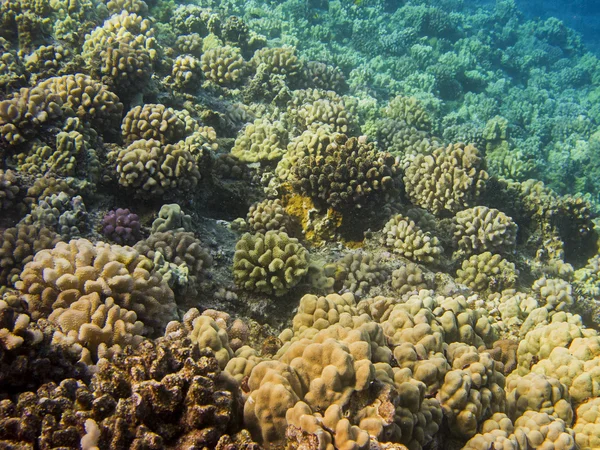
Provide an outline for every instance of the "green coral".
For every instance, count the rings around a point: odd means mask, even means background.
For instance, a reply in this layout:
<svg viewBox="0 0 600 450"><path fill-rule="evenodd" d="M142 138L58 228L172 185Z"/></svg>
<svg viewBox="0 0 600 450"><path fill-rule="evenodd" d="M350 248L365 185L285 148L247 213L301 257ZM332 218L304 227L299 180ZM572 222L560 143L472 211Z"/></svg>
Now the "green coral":
<svg viewBox="0 0 600 450"><path fill-rule="evenodd" d="M234 279L237 285L246 290L256 292L281 296L285 294L301 280L308 271L309 258L307 250L294 238L290 238L285 232L273 231L268 231L264 234L258 233L253 235L249 233L244 234L236 244L233 267Z"/></svg>

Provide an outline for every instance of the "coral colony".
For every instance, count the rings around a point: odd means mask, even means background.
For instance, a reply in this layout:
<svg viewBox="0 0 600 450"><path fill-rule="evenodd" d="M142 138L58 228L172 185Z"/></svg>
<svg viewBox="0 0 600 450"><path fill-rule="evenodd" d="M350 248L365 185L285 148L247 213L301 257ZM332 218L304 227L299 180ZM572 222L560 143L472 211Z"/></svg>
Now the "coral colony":
<svg viewBox="0 0 600 450"><path fill-rule="evenodd" d="M600 236L596 227L600 182L600 61L560 19L526 20L512 0L498 0L494 5L448 0L385 1L201 0L180 3L161 0L3 0L0 6L0 440L1 449L285 449L506 450L600 448Z"/></svg>

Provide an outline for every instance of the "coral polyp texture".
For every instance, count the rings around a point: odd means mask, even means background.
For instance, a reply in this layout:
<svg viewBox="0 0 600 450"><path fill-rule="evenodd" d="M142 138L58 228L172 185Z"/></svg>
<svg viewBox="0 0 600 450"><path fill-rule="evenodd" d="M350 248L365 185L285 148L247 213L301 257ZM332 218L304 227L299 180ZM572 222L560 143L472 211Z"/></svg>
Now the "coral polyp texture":
<svg viewBox="0 0 600 450"><path fill-rule="evenodd" d="M160 141L152 139L141 139L135 141L127 147L113 152L113 157L116 163L115 171L118 175L118 181L120 185L133 191L135 195L140 196L148 195L153 196L160 196L166 192L189 191L197 185L201 177L194 157L182 143L162 145Z"/></svg>
<svg viewBox="0 0 600 450"><path fill-rule="evenodd" d="M308 251L294 238L290 238L285 232L273 231L267 231L266 233L244 234L236 244L233 267L233 271L236 284L246 290L281 296L297 284L308 271Z"/></svg>
<svg viewBox="0 0 600 450"><path fill-rule="evenodd" d="M319 206L343 210L348 208L365 207L377 202L384 203L387 195L393 195L395 184L399 169L392 156L379 151L373 143L367 143L365 138L349 138L344 135L336 135L333 141L319 154L307 156L298 161L295 173L294 187L300 192L313 198Z"/></svg>
<svg viewBox="0 0 600 450"><path fill-rule="evenodd" d="M101 298L113 298L115 304L136 313L144 324L145 333L160 332L170 319L177 317L173 293L162 277L153 272L153 262L130 247L106 244L101 242L94 244L84 239L80 239L67 242L59 242L54 248L37 252L32 261L26 264L16 285L17 289L22 292L33 317L47 317L60 307L68 307L83 296L95 293L101 294Z"/></svg>
<svg viewBox="0 0 600 450"><path fill-rule="evenodd" d="M565 2L463 1L200 0L186 4L161 0L4 0L0 4L0 449L431 450L600 449L600 59L586 30L600 18L591 2Z"/></svg>
<svg viewBox="0 0 600 450"><path fill-rule="evenodd" d="M477 148L472 145L458 144L453 144L446 147L441 147L426 155L418 154L411 162L407 168L404 177L404 181L407 195L413 203L437 215L446 212L455 213L473 205L476 200L483 192L488 175L485 169L485 161L481 156Z"/></svg>

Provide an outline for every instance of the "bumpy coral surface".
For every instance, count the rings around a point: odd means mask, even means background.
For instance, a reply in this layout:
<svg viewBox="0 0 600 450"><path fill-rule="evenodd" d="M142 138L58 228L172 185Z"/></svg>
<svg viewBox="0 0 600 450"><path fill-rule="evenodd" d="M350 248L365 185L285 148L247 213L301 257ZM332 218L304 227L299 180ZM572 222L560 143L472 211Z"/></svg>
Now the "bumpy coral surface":
<svg viewBox="0 0 600 450"><path fill-rule="evenodd" d="M222 86L233 86L239 83L244 75L246 63L240 53L239 49L231 46L225 46L223 47L216 47L208 50L202 55L201 62L201 68L206 78Z"/></svg>
<svg viewBox="0 0 600 450"><path fill-rule="evenodd" d="M472 205L475 200L483 191L488 175L484 168L484 161L481 157L478 150L472 145L454 144L444 148L438 148L430 155L417 155L407 168L404 178L407 194L412 202L435 214L440 214L444 212L457 212Z"/></svg>
<svg viewBox="0 0 600 450"><path fill-rule="evenodd" d="M141 232L139 218L136 214L131 213L129 209L118 208L118 209L107 212L102 221L102 234L114 242L121 245L128 244L133 244L141 238Z"/></svg>
<svg viewBox="0 0 600 450"><path fill-rule="evenodd" d="M398 168L391 156L378 151L372 143L366 143L364 138L349 138L344 135L338 135L333 142L328 145L320 155L306 156L298 162L295 174L296 179L294 183L297 190L310 196L320 204L330 206L336 209L366 206L369 201L384 201L386 194L394 190L394 178L397 174Z"/></svg>
<svg viewBox="0 0 600 450"><path fill-rule="evenodd" d="M114 88L117 93L129 96L135 92L140 92L152 74L154 64L158 57L158 46L154 37L154 30L151 25L150 21L132 12L124 11L111 17L102 25L96 28L87 36L83 48L83 56L88 63L92 67L93 73L109 86Z"/></svg>
<svg viewBox="0 0 600 450"><path fill-rule="evenodd" d="M159 0L5 0L0 7L0 449L290 449L359 450L506 449L599 449L600 347L600 269L598 213L600 186L600 61L584 37L554 17L540 20L527 14L534 2L444 1L204 0L186 5ZM587 8L584 21L570 21L582 26L593 23L594 9ZM564 2L559 16L574 8Z"/></svg>
<svg viewBox="0 0 600 450"><path fill-rule="evenodd" d="M128 144L140 139L154 139L159 141L164 144L171 143L175 143L183 139L194 131L198 126L196 122L184 111L178 111L160 104L146 104L142 106L137 106L128 111L123 120L121 127L122 134L124 142Z"/></svg>
<svg viewBox="0 0 600 450"><path fill-rule="evenodd" d="M260 292L268 294L283 295L291 288L295 286L307 272L308 264L308 252L295 238L291 238L284 232L268 231L264 234L260 233L253 234L245 233L236 245L236 251L234 257L233 270L235 282L245 290Z"/></svg>
<svg viewBox="0 0 600 450"><path fill-rule="evenodd" d="M144 324L146 334L159 331L172 319L177 316L172 291L162 278L152 272L153 264L148 258L141 256L132 248L106 244L101 242L94 244L82 238L68 242L60 242L52 249L37 252L31 262L27 263L16 286L23 293L34 318L46 317L59 307L68 307L83 296L96 292L100 294L102 299L112 297L117 305L135 312Z"/></svg>
<svg viewBox="0 0 600 450"><path fill-rule="evenodd" d="M153 139L141 139L135 141L129 146L114 153L119 184L134 191L137 196L152 195L159 196L165 193L180 190L190 190L198 183L201 177L195 160L191 153L181 144L170 144L164 145Z"/></svg>
<svg viewBox="0 0 600 450"><path fill-rule="evenodd" d="M288 135L282 122L272 122L262 119L259 119L245 127L236 140L231 154L243 162L250 163L257 163L255 162L267 163L279 160L283 154L287 145Z"/></svg>
<svg viewBox="0 0 600 450"><path fill-rule="evenodd" d="M443 250L439 242L438 238L422 230L411 220L406 218L401 215L396 215L387 222L383 230L383 236L382 240L385 245L406 258L419 262L430 263L436 262L439 258Z"/></svg>
<svg viewBox="0 0 600 450"><path fill-rule="evenodd" d="M472 252L476 253L484 251L496 251L502 253L510 253L514 251L516 243L517 226L512 219L500 211L480 206L458 212L455 217L454 239L456 247L468 253Z"/></svg>

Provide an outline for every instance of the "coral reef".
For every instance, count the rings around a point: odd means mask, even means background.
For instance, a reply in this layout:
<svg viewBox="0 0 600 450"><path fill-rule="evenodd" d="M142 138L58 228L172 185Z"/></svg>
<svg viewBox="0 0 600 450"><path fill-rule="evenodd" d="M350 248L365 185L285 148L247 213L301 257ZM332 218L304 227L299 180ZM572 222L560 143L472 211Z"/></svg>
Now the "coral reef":
<svg viewBox="0 0 600 450"><path fill-rule="evenodd" d="M598 221L600 185L600 61L577 32L556 18L539 19L521 14L515 1L445 1L204 0L186 5L160 0L6 0L0 6L0 448L27 449L334 449L594 449L600 447L600 230Z"/></svg>
<svg viewBox="0 0 600 450"><path fill-rule="evenodd" d="M512 219L500 211L484 207L479 206L458 212L455 217L454 234L454 242L457 247L467 253L478 253L486 251L496 252L508 254L513 253L516 245L517 226Z"/></svg>
<svg viewBox="0 0 600 450"><path fill-rule="evenodd" d="M319 205L328 206L338 209L367 206L369 202L385 201L386 193L393 191L398 168L391 156L380 153L372 143L367 143L365 138L349 138L344 135L337 135L333 141L324 150L322 154L306 156L299 161L296 165L294 186L300 192L313 198Z"/></svg>
<svg viewBox="0 0 600 450"><path fill-rule="evenodd" d="M190 190L196 186L201 177L196 161L190 152L181 143L164 145L153 139L141 139L135 141L127 147L113 152L109 157L115 161L119 184L126 188L132 189L136 196L152 195L159 196L167 191Z"/></svg>
<svg viewBox="0 0 600 450"><path fill-rule="evenodd" d="M443 250L437 238L422 230L411 220L406 218L401 215L395 215L384 225L382 242L395 252L409 259L425 263L433 263L438 260Z"/></svg>
<svg viewBox="0 0 600 450"><path fill-rule="evenodd" d="M59 242L54 248L37 252L31 261L26 264L16 286L23 294L33 318L46 317L59 307L67 307L82 297L96 292L101 294L101 300L112 298L116 305L134 312L144 324L145 335L160 331L167 323L177 315L172 291L163 279L152 272L153 266L152 261L142 256L132 248L106 244L101 242L94 244L84 239L77 239L69 242Z"/></svg>

